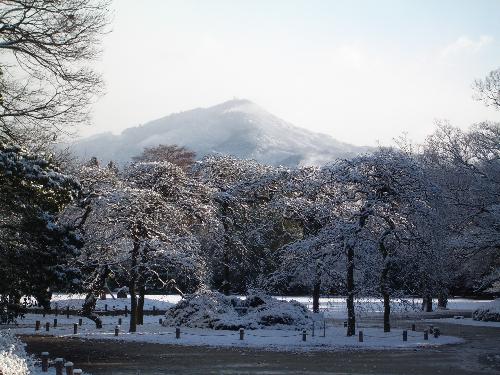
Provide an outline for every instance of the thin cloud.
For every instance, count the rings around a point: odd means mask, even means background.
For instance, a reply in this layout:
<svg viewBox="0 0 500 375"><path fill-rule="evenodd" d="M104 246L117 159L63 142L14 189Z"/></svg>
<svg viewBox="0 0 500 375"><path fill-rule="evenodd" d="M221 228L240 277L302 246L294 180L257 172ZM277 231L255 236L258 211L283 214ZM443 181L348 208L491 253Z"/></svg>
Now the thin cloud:
<svg viewBox="0 0 500 375"><path fill-rule="evenodd" d="M462 54L473 54L479 52L481 49L490 44L494 41L494 37L487 35L481 35L478 40L474 40L467 36L462 36L453 42L442 49L440 54L441 58L455 57Z"/></svg>

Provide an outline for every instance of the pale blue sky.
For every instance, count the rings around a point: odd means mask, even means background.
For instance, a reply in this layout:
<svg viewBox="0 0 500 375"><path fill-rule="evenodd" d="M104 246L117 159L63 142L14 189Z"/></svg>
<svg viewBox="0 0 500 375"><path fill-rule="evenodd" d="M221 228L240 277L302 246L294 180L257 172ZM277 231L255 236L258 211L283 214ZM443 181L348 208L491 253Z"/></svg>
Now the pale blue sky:
<svg viewBox="0 0 500 375"><path fill-rule="evenodd" d="M500 67L500 0L470 1L373 1L197 0L114 0L113 32L105 38L103 58L99 65L107 84L107 94L95 105L93 126L82 131L84 135L105 131L115 132L174 112L213 105L235 97L250 99L282 118L299 126L329 134L340 140L356 144L386 144L406 130L418 142L433 130L433 120L445 118L462 127L486 119L500 121L500 112L491 110L472 100L471 85L474 79L485 76L490 70Z"/></svg>

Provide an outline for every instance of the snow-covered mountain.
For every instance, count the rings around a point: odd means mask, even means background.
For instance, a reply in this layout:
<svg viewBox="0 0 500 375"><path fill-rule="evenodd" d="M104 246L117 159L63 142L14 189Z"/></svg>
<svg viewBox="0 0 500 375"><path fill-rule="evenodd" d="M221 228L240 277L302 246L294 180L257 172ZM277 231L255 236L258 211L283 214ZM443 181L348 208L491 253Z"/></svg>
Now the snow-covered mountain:
<svg viewBox="0 0 500 375"><path fill-rule="evenodd" d="M369 151L369 147L360 147L340 142L327 135L313 132L293 125L275 116L248 100L232 100L209 108L200 108L170 115L147 123L141 126L129 128L118 135L103 133L79 140L70 147L77 156L86 159L95 156L104 161L113 160L120 163L127 163L132 156L140 154L144 147L162 144L175 144L188 147L196 152L199 157L212 153L229 154L240 158L253 159L266 164L291 166L306 165L321 165L338 158L351 157L357 154Z"/></svg>

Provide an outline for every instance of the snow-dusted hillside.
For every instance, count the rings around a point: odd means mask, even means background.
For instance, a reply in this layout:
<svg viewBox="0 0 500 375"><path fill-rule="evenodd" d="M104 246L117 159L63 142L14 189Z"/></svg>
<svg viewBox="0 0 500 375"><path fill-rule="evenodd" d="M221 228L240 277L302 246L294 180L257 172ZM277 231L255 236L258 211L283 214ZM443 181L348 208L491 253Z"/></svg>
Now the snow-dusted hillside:
<svg viewBox="0 0 500 375"><path fill-rule="evenodd" d="M131 157L140 153L145 146L154 146L160 144L175 144L187 147L195 151L199 157L212 153L229 154L240 158L253 159L266 164L291 166L304 165L319 165L327 163L337 158L350 157L369 150L365 147L359 147L340 142L327 135L313 132L295 126L275 116L248 100L233 100L208 108L200 108L167 116L150 122L145 125L126 129L119 136L108 133L96 135L79 141L71 146L78 156L87 159L94 155L105 161L113 160L122 163L129 161Z"/></svg>

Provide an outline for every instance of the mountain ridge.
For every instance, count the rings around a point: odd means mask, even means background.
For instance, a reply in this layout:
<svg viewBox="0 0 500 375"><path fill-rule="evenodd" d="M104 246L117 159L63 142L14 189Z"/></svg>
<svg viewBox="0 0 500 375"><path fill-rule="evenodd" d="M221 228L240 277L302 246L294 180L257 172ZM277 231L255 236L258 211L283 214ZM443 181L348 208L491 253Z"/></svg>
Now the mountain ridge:
<svg viewBox="0 0 500 375"><path fill-rule="evenodd" d="M287 166L292 167L306 165L322 165L339 158L349 158L361 153L371 151L370 147L356 146L341 142L328 135L301 128L279 118L247 99L234 99L206 108L199 108L171 114L146 123L142 125L128 128L116 135L109 132L97 134L77 141L68 147L79 157L85 159L95 156L105 162L111 160L121 163L128 163L132 156L140 154L145 147L151 147L160 144L175 144L188 147L197 153L198 157L215 153L228 154L240 158L253 159L266 164Z"/></svg>

